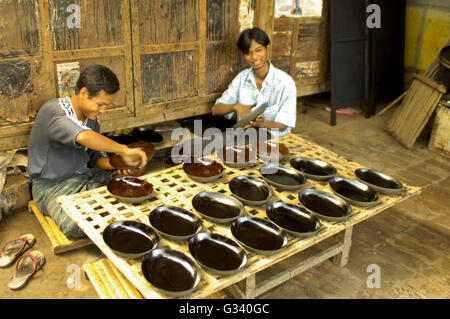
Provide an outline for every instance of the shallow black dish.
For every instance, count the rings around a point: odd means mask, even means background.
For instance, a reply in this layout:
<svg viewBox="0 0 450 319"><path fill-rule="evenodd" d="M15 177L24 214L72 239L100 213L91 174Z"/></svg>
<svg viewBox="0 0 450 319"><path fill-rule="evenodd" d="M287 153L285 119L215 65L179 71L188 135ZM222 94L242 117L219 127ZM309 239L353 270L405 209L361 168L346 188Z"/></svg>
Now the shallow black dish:
<svg viewBox="0 0 450 319"><path fill-rule="evenodd" d="M231 231L235 239L242 245L251 251L260 254L273 254L278 252L283 249L287 242L287 237L283 234L282 229L275 224L267 220L260 218L245 216L243 216L236 219L231 225Z"/></svg>
<svg viewBox="0 0 450 319"><path fill-rule="evenodd" d="M117 254L126 258L140 258L152 250L155 249L159 241L159 237L151 227L143 223L130 220L118 221L111 224L106 227L103 232L103 241Z"/></svg>
<svg viewBox="0 0 450 319"><path fill-rule="evenodd" d="M377 171L363 168L359 168L355 170L355 174L360 181L361 181L377 192L388 195L396 195L401 192L403 187L402 183L395 179L389 176Z"/></svg>
<svg viewBox="0 0 450 319"><path fill-rule="evenodd" d="M237 199L229 195L218 192L201 192L192 198L192 203L193 207L196 211L207 219L217 223L230 223L238 217L242 215L245 211L244 205Z"/></svg>
<svg viewBox="0 0 450 319"><path fill-rule="evenodd" d="M181 207L173 206L161 206L154 209L149 215L149 220L152 227L161 235L170 239L177 240L186 240L201 230L202 224L199 218L192 212Z"/></svg>
<svg viewBox="0 0 450 319"><path fill-rule="evenodd" d="M137 127L139 128L134 128L132 131L132 136L138 140L145 142L150 142L155 145L159 145L163 142L163 138L161 134L151 129L143 127Z"/></svg>
<svg viewBox="0 0 450 319"><path fill-rule="evenodd" d="M189 294L195 290L199 283L201 278L201 273L199 268L191 258L179 251L166 248L156 249L146 255L141 265L142 272L147 281L154 287L171 296L177 297Z"/></svg>
<svg viewBox="0 0 450 319"><path fill-rule="evenodd" d="M335 177L331 179L330 178L329 183L331 188L335 194L341 197L351 204L358 206L366 207L373 205L378 202L379 198L378 194L368 186L361 182L354 180L346 178L340 177Z"/></svg>
<svg viewBox="0 0 450 319"><path fill-rule="evenodd" d="M307 181L304 175L300 172L292 168L283 165L273 164L267 164L260 167L260 173L264 180L277 188L284 190L288 190L292 191L294 190L298 190L304 186Z"/></svg>
<svg viewBox="0 0 450 319"><path fill-rule="evenodd" d="M135 137L131 136L132 135L113 133L115 134L106 134L104 135L118 143L128 145L132 143L134 143L138 141Z"/></svg>
<svg viewBox="0 0 450 319"><path fill-rule="evenodd" d="M321 224L318 218L304 208L296 205L279 201L271 204L266 209L266 213L269 219L277 225L289 233L295 236L301 236L306 237L314 235L320 228Z"/></svg>
<svg viewBox="0 0 450 319"><path fill-rule="evenodd" d="M336 175L337 171L335 167L329 164L322 161L316 159L308 158L296 157L298 158L293 158L290 162L291 166L297 170L302 172L307 178L315 180L327 180L331 178Z"/></svg>
<svg viewBox="0 0 450 319"><path fill-rule="evenodd" d="M270 198L272 196L273 192L270 186L263 180L252 176L247 176L244 175L235 177L231 180L229 184L229 188L233 195L246 205L254 206L258 206L266 204Z"/></svg>
<svg viewBox="0 0 450 319"><path fill-rule="evenodd" d="M247 264L247 255L243 248L236 242L224 236L217 234L201 232L190 238L189 243L189 250L191 254L198 263L207 270L215 274L230 275L239 271Z"/></svg>
<svg viewBox="0 0 450 319"><path fill-rule="evenodd" d="M321 218L332 221L341 221L346 219L351 216L352 208L346 201L339 197L330 193L313 189L306 189L299 193L298 198L301 204L307 209Z"/></svg>

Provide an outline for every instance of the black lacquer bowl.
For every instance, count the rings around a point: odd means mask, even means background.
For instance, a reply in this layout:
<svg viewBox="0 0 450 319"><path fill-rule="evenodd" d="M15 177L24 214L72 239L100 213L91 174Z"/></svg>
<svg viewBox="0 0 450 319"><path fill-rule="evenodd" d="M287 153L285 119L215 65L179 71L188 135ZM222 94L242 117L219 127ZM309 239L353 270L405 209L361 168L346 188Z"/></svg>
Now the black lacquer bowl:
<svg viewBox="0 0 450 319"><path fill-rule="evenodd" d="M120 176L112 179L107 185L107 190L116 198L120 201L130 203L140 203L152 197L153 190L153 186L149 183L143 179L131 176Z"/></svg>
<svg viewBox="0 0 450 319"><path fill-rule="evenodd" d="M204 268L210 272L222 275L231 275L241 270L247 264L247 256L245 250L236 242L222 235L204 232L201 232L190 238L189 243L189 249L191 254L198 263Z"/></svg>
<svg viewBox="0 0 450 319"><path fill-rule="evenodd" d="M251 176L242 175L233 178L229 184L229 188L233 195L243 203L247 205L254 206L258 206L266 204L269 200L273 193L271 188L264 180Z"/></svg>
<svg viewBox="0 0 450 319"><path fill-rule="evenodd" d="M161 134L151 129L144 127L137 127L139 128L134 128L132 131L132 136L138 140L141 141L145 142L149 142L155 145L159 145L163 142L163 138Z"/></svg>
<svg viewBox="0 0 450 319"><path fill-rule="evenodd" d="M279 189L293 191L298 190L304 186L307 181L304 175L300 172L292 168L283 165L273 164L268 164L261 166L260 171L261 175L265 181Z"/></svg>
<svg viewBox="0 0 450 319"><path fill-rule="evenodd" d="M115 133L111 134L106 134L107 137L113 140L118 143L128 145L132 143L134 143L138 141L137 139L130 135L124 134Z"/></svg>
<svg viewBox="0 0 450 319"><path fill-rule="evenodd" d="M359 180L367 185L375 191L382 194L391 195L396 195L402 192L403 187L402 183L395 179L389 176L377 171L363 168L359 168L355 170L355 174Z"/></svg>
<svg viewBox="0 0 450 319"><path fill-rule="evenodd" d="M309 237L317 233L321 226L319 219L313 214L302 207L292 204L279 201L271 204L266 209L266 213L269 219L287 232L295 236Z"/></svg>
<svg viewBox="0 0 450 319"><path fill-rule="evenodd" d="M188 210L181 207L173 206L161 206L152 210L149 216L150 223L160 235L173 240L186 240L201 230L202 224L199 218L195 214Z"/></svg>
<svg viewBox="0 0 450 319"><path fill-rule="evenodd" d="M313 189L306 189L299 193L298 198L301 204L307 209L321 218L332 221L341 221L346 219L351 216L352 209L350 205L342 198L327 192L317 190Z"/></svg>
<svg viewBox="0 0 450 319"><path fill-rule="evenodd" d="M344 199L349 203L358 206L366 207L378 203L379 197L377 193L364 183L354 180L346 178L340 177L335 177L329 180L329 184L334 193Z"/></svg>
<svg viewBox="0 0 450 319"><path fill-rule="evenodd" d="M204 217L210 221L223 224L230 223L237 218L242 215L245 211L244 205L237 199L229 195L218 192L199 192L192 200L192 205L195 210Z"/></svg>
<svg viewBox="0 0 450 319"><path fill-rule="evenodd" d="M177 297L187 295L193 292L199 284L201 277L201 273L199 268L191 258L179 251L166 248L162 248L160 249L156 249L147 254L142 262L141 269L144 276L151 285L157 289L173 297Z"/></svg>
<svg viewBox="0 0 450 319"><path fill-rule="evenodd" d="M287 237L283 234L282 229L275 224L265 219L247 216L243 216L236 219L231 225L231 231L235 239L242 245L249 250L258 254L263 254L267 255L276 253L283 249L287 242Z"/></svg>
<svg viewBox="0 0 450 319"><path fill-rule="evenodd" d="M290 162L291 166L297 170L302 172L307 178L315 180L327 180L331 178L336 175L337 171L335 167L329 164L322 161L316 159L308 158L296 157L298 158L293 158Z"/></svg>
<svg viewBox="0 0 450 319"><path fill-rule="evenodd" d="M151 250L155 249L159 241L159 237L151 227L141 222L129 220L118 221L111 224L106 227L103 232L103 240L116 254L126 258L139 258L150 252Z"/></svg>

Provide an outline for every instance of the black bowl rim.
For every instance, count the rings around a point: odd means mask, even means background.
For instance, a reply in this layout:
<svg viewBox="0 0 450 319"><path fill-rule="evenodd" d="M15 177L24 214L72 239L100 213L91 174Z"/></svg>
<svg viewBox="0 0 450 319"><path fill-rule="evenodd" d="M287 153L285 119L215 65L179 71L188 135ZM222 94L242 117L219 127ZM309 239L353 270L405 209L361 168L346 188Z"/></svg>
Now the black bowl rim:
<svg viewBox="0 0 450 319"><path fill-rule="evenodd" d="M134 220L120 220L112 223L105 227L102 233L102 237L104 242L110 249L123 255L139 255L150 252L150 251L154 250L157 246L159 242L159 237L155 230L150 226L142 222ZM121 226L124 224L129 224L139 226L141 226L149 230L151 235L154 236L154 240L152 240L153 244L153 246L151 249L144 251L140 253L129 253L123 252L109 244L105 237L109 231L117 225Z"/></svg>
<svg viewBox="0 0 450 319"><path fill-rule="evenodd" d="M180 240L184 240L193 236L199 233L202 229L203 224L202 223L201 219L193 212L185 208L177 206L171 205L162 205L155 208L149 213L148 218L150 224L155 230L157 232L166 237L175 239ZM175 208L184 210L184 212L183 213L196 219L195 223L197 226L195 233L181 236L180 235L176 235L170 234L160 230L160 229L153 224L151 220L151 215L156 211L160 212L158 210L163 208Z"/></svg>
<svg viewBox="0 0 450 319"><path fill-rule="evenodd" d="M199 267L193 258L181 251L165 247L154 249L146 254L142 261L141 266L141 270L144 277L149 284L159 290L171 295L175 295L179 296L187 294L191 292L197 288L201 280L201 271ZM147 272L144 269L144 263L147 263L149 259L151 259L155 253L163 252L167 252L174 253L180 256L176 256L185 259L182 261L187 261L190 266L191 266L193 271L194 271L195 275L194 285L190 288L186 290L180 291L170 291L160 288L149 281L146 276Z"/></svg>
<svg viewBox="0 0 450 319"><path fill-rule="evenodd" d="M326 219L337 220L343 220L348 219L351 215L353 211L353 210L350 204L346 201L343 198L331 193L320 190L319 190L312 188L307 188L298 193L298 199L301 204L302 204L304 208L312 213L317 215L322 218ZM346 213L344 216L340 217L336 217L332 216L324 215L313 210L305 205L301 199L303 194L304 196L308 195L305 193L318 193L326 197L335 199L345 205L346 209Z"/></svg>
<svg viewBox="0 0 450 319"><path fill-rule="evenodd" d="M245 208L243 203L238 199L230 195L223 193L219 192L203 191L198 193L192 198L191 202L193 209L199 213L201 215L208 219L209 218L214 220L229 221L233 220L243 215L245 211ZM198 198L202 194L215 194L218 196L226 197L228 198L238 205L240 210L239 214L235 217L224 218L216 217L205 214L197 209L194 205L194 199Z"/></svg>
<svg viewBox="0 0 450 319"><path fill-rule="evenodd" d="M248 261L248 257L246 252L244 248L236 241L223 235L215 233L205 232L199 232L190 238L188 242L188 248L190 253L194 260L198 262L202 266L213 271L218 273L229 274L234 273L240 270L245 267ZM196 241L199 236L205 236L208 240L212 237L216 237L220 241L224 241L228 244L230 244L239 250L238 256L241 258L241 263L238 268L230 270L222 270L213 268L205 264L197 259L191 249L194 241ZM241 257L242 254L242 259Z"/></svg>
<svg viewBox="0 0 450 319"><path fill-rule="evenodd" d="M375 191L366 184L357 180L352 179L344 177L337 176L332 178L328 181L330 187L333 191L334 192L340 196L356 203L363 203L365 204L370 203L374 203L378 202L379 198L380 198L377 192ZM374 199L369 201L362 201L354 200L343 195L338 192L334 189L333 184L337 183L339 182L345 182L351 185L353 184L360 185L366 187L368 192L373 193L374 197Z"/></svg>
<svg viewBox="0 0 450 319"><path fill-rule="evenodd" d="M266 252L277 252L283 249L287 245L288 241L286 236L283 231L283 228L273 222L273 221L258 217L252 216L240 216L234 220L230 227L231 233L236 240L243 246L255 251ZM281 247L277 249L273 250L269 250L259 249L251 246L238 238L233 230L237 227L237 224L248 221L252 221L259 222L265 224L273 229L277 231L279 237L283 238L283 243Z"/></svg>
<svg viewBox="0 0 450 319"><path fill-rule="evenodd" d="M374 186L382 189L391 190L400 190L403 188L403 184L398 180L386 174L380 172L376 170L365 168L357 168L359 169L355 169L355 174L361 181L365 183L370 187L370 186ZM380 186L369 182L364 179L361 175L360 172L364 174L365 172L369 172L379 176L381 178L386 179L384 180L395 182L393 183L400 187L397 187L393 188Z"/></svg>
<svg viewBox="0 0 450 319"><path fill-rule="evenodd" d="M270 204L266 207L266 215L269 219L272 222L282 229L292 234L297 234L301 235L306 234L312 234L316 233L322 228L322 224L320 220L315 214L308 210L304 207L291 203L289 203L282 201L277 201ZM276 204L280 205L293 206L298 208L311 217L315 223L316 228L314 231L308 232L300 232L291 230L279 225L274 221L271 218L268 212L268 210Z"/></svg>
<svg viewBox="0 0 450 319"><path fill-rule="evenodd" d="M268 178L264 176L267 175L273 175L271 174L264 174L260 171L264 168L262 167L271 166L275 166L284 170L291 171L297 175L302 177L303 181L303 183L293 186L294 185L289 185L276 183L272 181L270 181L274 184L285 186L300 187L306 184L307 183L307 179L304 174L304 173L300 171L295 169L295 168L280 164L268 163L270 164L265 164L260 167L259 171L261 175L263 178L268 180Z"/></svg>
<svg viewBox="0 0 450 319"><path fill-rule="evenodd" d="M313 158L305 157L295 157L290 160L290 164L294 169L299 170L294 167L293 163L295 163L295 161L301 160L305 160L314 164L318 162L324 163L325 165L325 167L329 167L332 168L332 173L327 175L317 175L305 172L298 170L302 172L306 175L307 174L308 175L320 177L324 177L333 176L337 174L337 168L333 165L326 162L325 161Z"/></svg>
<svg viewBox="0 0 450 319"><path fill-rule="evenodd" d="M249 175L240 175L232 178L229 183L228 182L230 192L236 197L240 200L251 203L264 203L268 201L273 195L273 191L271 186L263 179L258 177L256 177ZM235 193L231 190L231 183L235 180L239 179L243 179L244 178L256 179L260 181L261 181L268 190L269 194L267 198L263 200L258 201L254 201L243 198Z"/></svg>
<svg viewBox="0 0 450 319"><path fill-rule="evenodd" d="M135 136L137 131L138 132L137 134L142 133L144 133L141 131L152 131L157 134L155 135L159 138L155 141L151 141L150 143L161 143L163 140L163 136L158 132L152 129L151 129L144 127L137 127L132 129L131 136L132 136L139 141L148 142L144 140L139 139L137 136Z"/></svg>

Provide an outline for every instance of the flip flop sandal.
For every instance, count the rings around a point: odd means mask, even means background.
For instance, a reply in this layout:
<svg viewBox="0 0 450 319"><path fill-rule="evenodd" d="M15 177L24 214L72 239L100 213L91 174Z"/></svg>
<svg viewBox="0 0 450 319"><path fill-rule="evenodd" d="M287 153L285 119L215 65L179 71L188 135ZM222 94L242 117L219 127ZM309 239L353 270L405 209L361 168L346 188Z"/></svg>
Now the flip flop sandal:
<svg viewBox="0 0 450 319"><path fill-rule="evenodd" d="M6 243L2 250L0 258L0 268L7 267L14 263L17 258L24 252L33 246L36 240L32 234L26 234L21 237L10 241Z"/></svg>
<svg viewBox="0 0 450 319"><path fill-rule="evenodd" d="M23 288L31 278L38 270L42 268L45 262L45 258L43 254L38 250L34 250L28 254L26 254L19 258L15 268L15 272L12 278L9 279L8 284L8 288L15 290Z"/></svg>

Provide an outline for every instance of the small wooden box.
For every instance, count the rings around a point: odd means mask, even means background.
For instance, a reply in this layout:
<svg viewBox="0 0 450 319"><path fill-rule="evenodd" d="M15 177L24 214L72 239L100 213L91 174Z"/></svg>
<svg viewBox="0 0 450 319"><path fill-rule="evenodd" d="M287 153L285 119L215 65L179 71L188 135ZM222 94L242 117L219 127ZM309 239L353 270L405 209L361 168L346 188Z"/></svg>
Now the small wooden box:
<svg viewBox="0 0 450 319"><path fill-rule="evenodd" d="M450 157L450 108L445 106L446 105L439 104L436 109L436 114L428 146L431 151L438 153L447 157Z"/></svg>

